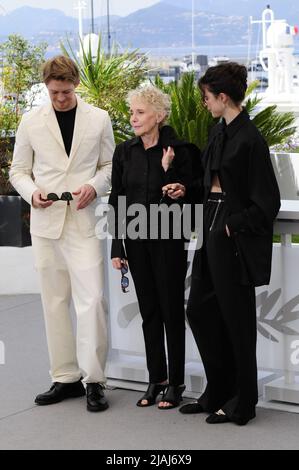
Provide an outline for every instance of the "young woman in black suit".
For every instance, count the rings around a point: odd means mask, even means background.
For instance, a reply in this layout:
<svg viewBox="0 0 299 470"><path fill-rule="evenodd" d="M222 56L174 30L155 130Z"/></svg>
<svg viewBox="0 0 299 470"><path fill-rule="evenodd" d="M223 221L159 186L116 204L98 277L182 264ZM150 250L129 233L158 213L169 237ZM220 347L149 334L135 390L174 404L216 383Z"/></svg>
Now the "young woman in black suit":
<svg viewBox="0 0 299 470"><path fill-rule="evenodd" d="M255 416L255 407L258 400L256 352L256 319L255 286L269 284L271 267L273 223L280 206L280 196L269 154L268 146L242 106L247 86L247 72L244 66L234 63L228 63L209 68L206 73L198 82L205 104L214 117L223 119L212 129L202 160L203 178L192 187L177 184L170 197L175 198L184 196L203 202L204 208L203 233L203 246L194 256L191 288L187 311L188 319L204 365L207 379L207 387L196 403L189 403L180 408L181 413L194 413L209 412L207 423L220 423L232 421L242 426Z"/></svg>

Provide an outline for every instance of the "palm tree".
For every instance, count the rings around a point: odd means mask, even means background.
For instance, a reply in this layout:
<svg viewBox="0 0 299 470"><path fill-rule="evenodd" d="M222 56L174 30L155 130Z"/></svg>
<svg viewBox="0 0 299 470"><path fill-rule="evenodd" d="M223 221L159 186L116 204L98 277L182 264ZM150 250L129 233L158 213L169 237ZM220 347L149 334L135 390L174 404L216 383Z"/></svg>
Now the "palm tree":
<svg viewBox="0 0 299 470"><path fill-rule="evenodd" d="M294 113L290 112L278 112L276 105L269 106L256 113L256 107L262 102L262 98L258 98L256 94L253 95L254 91L259 84L258 79L250 84L247 90L245 106L248 112L251 116L253 122L260 131L267 143L269 147L280 145L287 143L296 132L295 119L296 119Z"/></svg>
<svg viewBox="0 0 299 470"><path fill-rule="evenodd" d="M128 138L132 135L129 120L129 115L125 100L128 91L135 88L143 81L148 70L146 64L147 60L146 56L139 54L137 50L120 54L114 46L112 49L110 55L106 54L102 46L101 36L99 37L98 48L94 57L90 41L89 46L86 51L81 43L82 56L78 58L68 40L68 49L61 43L62 50L65 55L72 58L76 63L80 72L80 84L78 91L86 101L98 107L105 109L109 114L111 118L113 126L115 138L117 143Z"/></svg>

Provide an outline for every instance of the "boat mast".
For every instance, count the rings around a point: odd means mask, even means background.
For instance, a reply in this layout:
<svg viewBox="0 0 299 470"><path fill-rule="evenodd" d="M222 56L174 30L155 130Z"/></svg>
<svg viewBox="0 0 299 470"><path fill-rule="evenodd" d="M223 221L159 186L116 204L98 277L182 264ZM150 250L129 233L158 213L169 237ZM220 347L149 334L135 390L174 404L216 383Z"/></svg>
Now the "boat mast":
<svg viewBox="0 0 299 470"><path fill-rule="evenodd" d="M94 33L95 33L94 22L94 4L93 0L91 0L91 32Z"/></svg>
<svg viewBox="0 0 299 470"><path fill-rule="evenodd" d="M108 53L109 57L111 53L111 42L110 25L110 17L109 4L109 0L107 0L107 28L108 46Z"/></svg>
<svg viewBox="0 0 299 470"><path fill-rule="evenodd" d="M78 16L79 28L80 52L80 56L82 56L82 52L83 36L83 20L82 13L85 8L86 8L86 2L83 0L78 0L78 3L76 7L75 5L75 10L78 10Z"/></svg>
<svg viewBox="0 0 299 470"><path fill-rule="evenodd" d="M194 31L195 33L194 24L194 6L195 8L194 1L196 0L192 0L192 68L194 71L195 61L195 52L194 50L195 46L195 42Z"/></svg>
<svg viewBox="0 0 299 470"><path fill-rule="evenodd" d="M74 8L78 10L79 32L79 37L82 42L83 39L83 32L82 11L85 7L84 2L83 2L79 0L78 3L77 7Z"/></svg>

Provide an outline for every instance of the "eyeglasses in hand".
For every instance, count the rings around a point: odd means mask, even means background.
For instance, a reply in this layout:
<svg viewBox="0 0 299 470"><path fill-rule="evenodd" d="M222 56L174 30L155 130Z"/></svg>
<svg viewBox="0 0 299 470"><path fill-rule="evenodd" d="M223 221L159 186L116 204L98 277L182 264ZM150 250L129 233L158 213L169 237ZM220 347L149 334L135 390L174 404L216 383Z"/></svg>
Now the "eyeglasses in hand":
<svg viewBox="0 0 299 470"><path fill-rule="evenodd" d="M126 293L130 291L126 291L126 287L127 289L129 285L129 278L126 276L124 275L128 273L128 269L127 265L123 264L122 263L121 272L121 286L123 293Z"/></svg>
<svg viewBox="0 0 299 470"><path fill-rule="evenodd" d="M49 193L46 200L50 201L54 201L54 202L59 200L66 201L67 201L67 205L70 205L70 200L73 200L72 194L69 192L63 192L60 198L58 196L56 193Z"/></svg>
<svg viewBox="0 0 299 470"><path fill-rule="evenodd" d="M162 196L159 202L159 205L166 202L167 196L168 198L168 193L171 192L175 191L171 188L170 188L166 189L166 190Z"/></svg>

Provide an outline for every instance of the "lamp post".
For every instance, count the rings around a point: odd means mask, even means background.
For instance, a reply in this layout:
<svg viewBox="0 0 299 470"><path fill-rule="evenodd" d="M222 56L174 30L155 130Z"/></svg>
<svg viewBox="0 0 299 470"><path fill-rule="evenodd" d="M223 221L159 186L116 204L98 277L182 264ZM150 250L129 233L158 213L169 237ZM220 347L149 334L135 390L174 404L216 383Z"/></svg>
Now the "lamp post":
<svg viewBox="0 0 299 470"><path fill-rule="evenodd" d="M86 7L86 2L81 0L79 0L77 6L75 6L75 10L78 10L79 31L79 37L82 42L83 39L83 20L82 13L83 11Z"/></svg>
<svg viewBox="0 0 299 470"><path fill-rule="evenodd" d="M82 48L83 40L83 20L82 13L83 11L86 7L86 2L82 0L78 0L78 3L76 7L75 6L75 10L78 10L79 31L79 37L80 43L79 54L81 58L83 54Z"/></svg>
<svg viewBox="0 0 299 470"><path fill-rule="evenodd" d="M94 4L93 0L91 0L91 32L94 33L95 33L94 20Z"/></svg>
<svg viewBox="0 0 299 470"><path fill-rule="evenodd" d="M194 24L194 8L195 10L194 0L192 0L192 70L194 70L195 64L195 53L194 49L195 47Z"/></svg>
<svg viewBox="0 0 299 470"><path fill-rule="evenodd" d="M110 25L110 12L109 5L110 7L109 0L107 0L107 30L108 48L108 55L110 55L111 51L111 42Z"/></svg>

